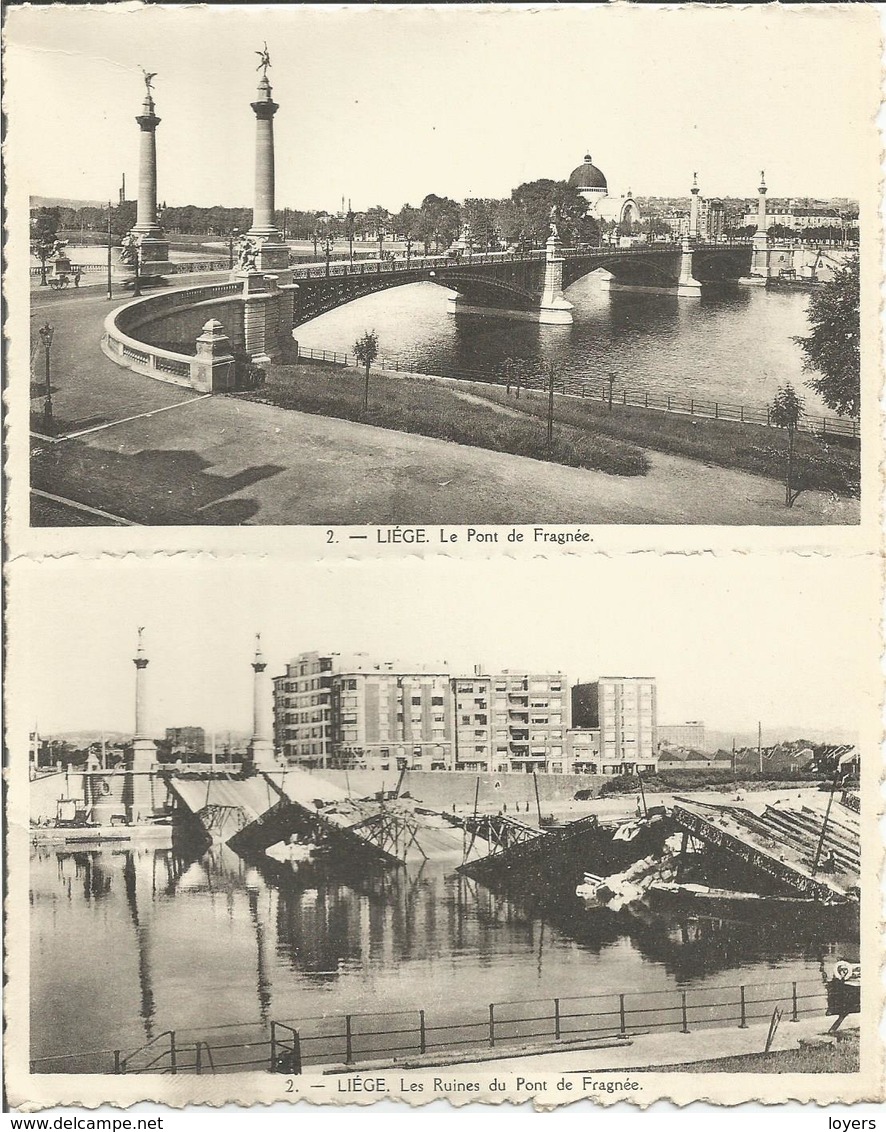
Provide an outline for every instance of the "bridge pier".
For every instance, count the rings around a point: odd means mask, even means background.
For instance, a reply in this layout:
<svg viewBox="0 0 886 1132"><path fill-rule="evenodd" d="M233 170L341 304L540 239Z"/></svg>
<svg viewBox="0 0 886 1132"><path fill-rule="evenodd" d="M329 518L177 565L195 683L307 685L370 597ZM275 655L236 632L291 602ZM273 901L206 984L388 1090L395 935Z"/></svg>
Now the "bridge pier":
<svg viewBox="0 0 886 1132"><path fill-rule="evenodd" d="M572 313L573 306L563 295L563 267L565 260L562 254L562 246L556 226L552 222L551 233L546 243L545 274L538 321L543 324L569 325L574 321Z"/></svg>
<svg viewBox="0 0 886 1132"><path fill-rule="evenodd" d="M738 282L743 285L763 287L767 286L771 271L771 251L766 233L758 231L754 236L751 259L751 269L749 275L741 277Z"/></svg>
<svg viewBox="0 0 886 1132"><path fill-rule="evenodd" d="M701 298L702 285L693 275L693 241L688 237L683 240L680 265L680 275L676 290L678 297L689 298Z"/></svg>
<svg viewBox="0 0 886 1132"><path fill-rule="evenodd" d="M767 231L766 199L767 187L765 183L765 170L761 174L761 182L758 188L759 197L757 223L757 229L753 239L753 245L750 274L740 278L739 283L746 286L767 286L770 275L770 258Z"/></svg>
<svg viewBox="0 0 886 1132"><path fill-rule="evenodd" d="M260 365L279 360L286 355L292 341L292 301L290 297L291 285L279 286L278 276L254 271L234 272L233 278L243 282L244 311L243 315L244 347L252 361Z"/></svg>

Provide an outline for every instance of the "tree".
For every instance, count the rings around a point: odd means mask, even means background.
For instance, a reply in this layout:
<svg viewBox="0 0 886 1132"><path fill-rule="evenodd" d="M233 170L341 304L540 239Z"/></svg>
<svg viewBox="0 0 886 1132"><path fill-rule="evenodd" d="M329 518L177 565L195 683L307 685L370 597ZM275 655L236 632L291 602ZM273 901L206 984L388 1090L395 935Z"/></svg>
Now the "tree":
<svg viewBox="0 0 886 1132"><path fill-rule="evenodd" d="M121 238L131 231L136 222L137 216L136 201L122 201L112 211L112 219L111 223L112 235ZM183 231L189 231L189 228L183 228Z"/></svg>
<svg viewBox="0 0 886 1132"><path fill-rule="evenodd" d="M790 382L778 389L770 408L770 422L776 426L786 428L788 436L788 457L787 464L785 502L787 507L791 507L801 490L793 491L793 465L794 435L803 411L803 403Z"/></svg>
<svg viewBox="0 0 886 1132"><path fill-rule="evenodd" d="M420 237L424 241L426 254L432 240L435 244L436 250L440 250L441 245L448 246L453 242L458 234L460 225L460 208L457 202L449 198L428 194L422 202L420 209L421 216Z"/></svg>
<svg viewBox="0 0 886 1132"><path fill-rule="evenodd" d="M395 231L407 244L407 262L411 257L412 244L420 237L421 227L421 215L419 210L405 203L399 213L392 218L392 224Z"/></svg>
<svg viewBox="0 0 886 1132"><path fill-rule="evenodd" d="M581 223L587 212L587 202L575 188L564 181L542 180L522 184L512 191L511 197L521 217L522 239L542 245L547 239L550 231L550 218L552 206L556 205L559 213L558 230L561 237L568 243L575 243L580 231Z"/></svg>
<svg viewBox="0 0 886 1132"><path fill-rule="evenodd" d="M492 246L495 240L495 231L494 208L497 202L490 199L469 198L465 200L462 206L462 219L470 235L471 245L475 250L486 251Z"/></svg>
<svg viewBox="0 0 886 1132"><path fill-rule="evenodd" d="M387 209L380 205L376 205L365 212L364 219L366 230L379 242L379 256L381 259L382 243L390 222L390 215Z"/></svg>
<svg viewBox="0 0 886 1132"><path fill-rule="evenodd" d="M31 252L40 261L41 273L41 286L46 286L46 265L56 247L60 218L59 207L39 207L31 219Z"/></svg>
<svg viewBox="0 0 886 1132"><path fill-rule="evenodd" d="M379 343L377 334L373 331L365 331L362 337L355 342L353 349L358 362L365 367L365 380L362 410L365 414L368 410L369 394L369 382L370 368L378 355Z"/></svg>
<svg viewBox="0 0 886 1132"><path fill-rule="evenodd" d="M794 337L805 355L804 371L816 371L819 375L806 382L834 412L857 419L860 413L860 288L859 262L857 256L835 275L833 280L811 295L807 314L812 330L811 335Z"/></svg>

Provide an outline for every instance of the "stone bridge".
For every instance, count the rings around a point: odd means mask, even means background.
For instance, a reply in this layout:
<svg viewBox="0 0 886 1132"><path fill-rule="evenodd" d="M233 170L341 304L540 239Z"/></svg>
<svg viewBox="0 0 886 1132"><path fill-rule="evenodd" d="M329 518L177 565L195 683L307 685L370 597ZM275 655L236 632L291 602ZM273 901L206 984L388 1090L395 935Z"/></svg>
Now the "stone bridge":
<svg viewBox="0 0 886 1132"><path fill-rule="evenodd" d="M235 354L245 355L260 363L286 357L293 347L293 330L319 315L367 295L390 288L429 281L456 293L450 298L451 309L557 324L572 323L572 306L564 296L564 287L598 269L605 269L600 284L605 288L676 293L681 296L698 297L704 283L737 280L748 274L753 252L749 245L666 243L626 248L596 248L563 251L554 232L543 251L524 254L493 253L456 260L440 257L285 268L272 272L257 270L235 271L230 281L159 293L132 301L108 314L101 349L118 364L151 377L208 392L233 389L236 379Z"/></svg>
<svg viewBox="0 0 886 1132"><path fill-rule="evenodd" d="M563 251L558 241L549 241L547 250L521 255L494 253L454 261L436 257L386 263L339 264L293 270L293 327L360 297L393 287L428 281L457 292L451 301L453 309L460 312L492 313L542 322L571 323L571 305L564 299L563 288L601 268L607 272L600 283L604 288L674 293L687 297L698 297L702 284L737 280L749 274L752 250L750 244L653 244L628 248L606 247Z"/></svg>

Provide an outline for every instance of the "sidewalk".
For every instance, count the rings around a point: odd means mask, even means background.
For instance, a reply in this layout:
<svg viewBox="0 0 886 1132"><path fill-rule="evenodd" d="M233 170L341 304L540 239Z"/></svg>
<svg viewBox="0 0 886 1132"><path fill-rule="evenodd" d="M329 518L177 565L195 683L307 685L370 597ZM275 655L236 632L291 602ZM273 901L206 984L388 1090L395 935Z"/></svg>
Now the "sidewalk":
<svg viewBox="0 0 886 1132"><path fill-rule="evenodd" d="M606 1048L571 1049L562 1051L535 1052L525 1047L511 1055L492 1060L472 1061L468 1052L452 1058L426 1059L425 1068L418 1068L412 1060L407 1065L386 1063L401 1072L404 1079L427 1075L427 1069L433 1065L445 1066L457 1071L478 1066L482 1074L522 1073L529 1069L538 1074L559 1074L639 1070L644 1071L672 1065L764 1052L769 1023L752 1024L745 1029L723 1027L698 1029L686 1034L675 1031L642 1034ZM802 1040L816 1039L826 1032L833 1020L824 1016L792 1022L782 1019L771 1046L771 1051L796 1050ZM844 1022L841 1031L858 1030L858 1019L857 1015ZM361 1073L368 1067L360 1065Z"/></svg>

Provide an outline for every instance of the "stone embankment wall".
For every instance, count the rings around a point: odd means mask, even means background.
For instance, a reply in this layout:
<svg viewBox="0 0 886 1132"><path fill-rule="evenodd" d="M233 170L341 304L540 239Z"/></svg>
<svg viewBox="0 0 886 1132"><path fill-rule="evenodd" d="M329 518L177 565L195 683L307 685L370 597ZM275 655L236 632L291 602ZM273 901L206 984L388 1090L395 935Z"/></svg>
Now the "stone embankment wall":
<svg viewBox="0 0 886 1132"><path fill-rule="evenodd" d="M519 803L521 811L528 804L530 813L536 813L535 789L532 774L508 773L495 774L464 771L443 772L427 771L406 771L400 792L406 792L429 808L440 811L449 810L455 805L460 809L473 807L479 777L479 808L486 810ZM308 772L358 796L366 796L382 789L391 790L397 787L399 772L366 770L345 771L327 769ZM597 775L541 774L535 776L542 805L572 801L576 792L589 790L596 797L605 778Z"/></svg>

